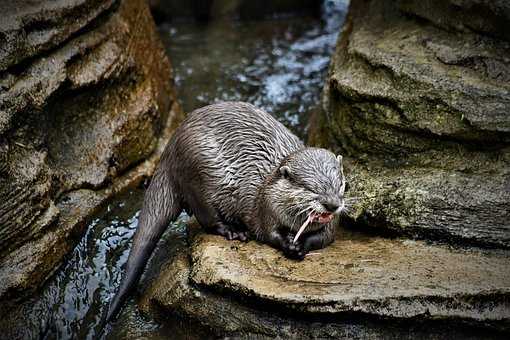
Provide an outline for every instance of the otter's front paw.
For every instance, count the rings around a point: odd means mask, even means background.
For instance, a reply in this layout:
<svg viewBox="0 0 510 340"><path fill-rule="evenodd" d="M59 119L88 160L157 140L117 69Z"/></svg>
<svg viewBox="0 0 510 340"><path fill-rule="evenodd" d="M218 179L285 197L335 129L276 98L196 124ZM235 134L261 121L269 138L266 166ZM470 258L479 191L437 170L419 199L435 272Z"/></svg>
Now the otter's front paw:
<svg viewBox="0 0 510 340"><path fill-rule="evenodd" d="M288 235L283 244L282 249L285 256L290 259L300 260L304 259L306 254L303 243L302 244L299 240L294 243L293 242L294 236L292 235Z"/></svg>
<svg viewBox="0 0 510 340"><path fill-rule="evenodd" d="M244 230L238 230L233 226L219 222L214 225L214 227L213 231L218 234L224 237L228 240L239 240L245 242L249 240L249 232Z"/></svg>

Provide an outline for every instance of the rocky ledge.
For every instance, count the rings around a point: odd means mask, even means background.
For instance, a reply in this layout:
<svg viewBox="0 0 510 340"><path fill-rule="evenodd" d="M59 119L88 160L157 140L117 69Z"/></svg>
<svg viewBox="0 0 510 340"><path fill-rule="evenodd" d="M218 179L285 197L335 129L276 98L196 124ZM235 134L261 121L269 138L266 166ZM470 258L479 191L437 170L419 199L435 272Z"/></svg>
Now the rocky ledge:
<svg viewBox="0 0 510 340"><path fill-rule="evenodd" d="M142 309L160 314L175 313L193 318L218 332L255 336L363 338L370 337L406 336L413 333L414 338L444 338L461 336L468 338L481 334L478 328L486 328L497 332L510 330L510 253L498 250L458 249L443 245L433 245L418 241L381 238L343 230L334 244L323 250L310 254L302 263L288 260L279 252L267 246L254 242L245 243L228 241L218 236L204 234L193 222L190 227L190 248L184 248L177 257L168 261L143 295L141 302Z"/></svg>
<svg viewBox="0 0 510 340"><path fill-rule="evenodd" d="M3 313L9 311L9 304L37 289L54 270L79 238L88 219L109 197L151 174L164 144L181 114L171 87L170 65L161 45L146 3L142 0L100 1L90 0L69 1L13 1L0 5L4 19L0 23L0 190L0 299Z"/></svg>
<svg viewBox="0 0 510 340"><path fill-rule="evenodd" d="M349 174L352 190L347 194L359 200L349 214L356 225L413 237L441 240L452 243L504 248L510 248L510 58L510 44L506 27L510 24L510 4L503 1L371 1L353 0L332 61L324 93L324 112L316 117L312 143L336 149L350 159Z"/></svg>

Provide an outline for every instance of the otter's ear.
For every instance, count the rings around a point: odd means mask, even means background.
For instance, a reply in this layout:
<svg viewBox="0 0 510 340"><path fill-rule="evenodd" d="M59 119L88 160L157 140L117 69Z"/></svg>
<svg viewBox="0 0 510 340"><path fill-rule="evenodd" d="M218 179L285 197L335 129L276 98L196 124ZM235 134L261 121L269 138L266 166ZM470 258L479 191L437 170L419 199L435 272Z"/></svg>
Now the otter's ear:
<svg viewBox="0 0 510 340"><path fill-rule="evenodd" d="M280 166L280 174L285 178L289 178L291 173L290 167L286 166L282 166L281 168Z"/></svg>
<svg viewBox="0 0 510 340"><path fill-rule="evenodd" d="M340 165L341 164L342 166L343 159L342 155L337 155L337 159Z"/></svg>

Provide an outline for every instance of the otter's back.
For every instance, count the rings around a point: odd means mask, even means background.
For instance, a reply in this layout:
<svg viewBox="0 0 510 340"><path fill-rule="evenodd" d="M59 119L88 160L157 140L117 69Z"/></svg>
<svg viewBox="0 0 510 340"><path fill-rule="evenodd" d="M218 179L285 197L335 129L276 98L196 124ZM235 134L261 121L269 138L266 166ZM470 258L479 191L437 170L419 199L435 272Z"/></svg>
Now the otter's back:
<svg viewBox="0 0 510 340"><path fill-rule="evenodd" d="M184 155L176 167L176 176L182 176L181 180L186 180L188 185L195 185L197 190L228 220L240 220L247 224L251 212L255 209L254 205L257 189L263 181L288 154L303 147L303 143L284 126L269 114L248 103L238 102L223 102L204 107L194 111L188 115L175 134L175 151L179 155Z"/></svg>

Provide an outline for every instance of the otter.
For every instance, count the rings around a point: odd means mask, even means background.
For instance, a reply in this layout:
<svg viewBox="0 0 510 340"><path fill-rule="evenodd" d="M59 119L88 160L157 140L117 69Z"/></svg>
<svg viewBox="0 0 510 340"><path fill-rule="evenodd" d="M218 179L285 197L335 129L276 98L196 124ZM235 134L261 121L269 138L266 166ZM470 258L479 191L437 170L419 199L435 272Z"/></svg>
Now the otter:
<svg viewBox="0 0 510 340"><path fill-rule="evenodd" d="M176 220L183 210L192 215L207 232L221 235L229 240L247 241L250 237L281 250L286 257L302 261L308 251L323 248L333 242L335 233L334 219L345 207L344 199L345 181L343 171L342 158L325 149L307 147L282 124L269 114L248 103L238 102L222 102L197 109L188 115L172 136L163 153L158 167L145 194L137 228L121 285L111 304L107 315L106 323L114 319L130 291L138 281L149 258L169 222Z"/></svg>

